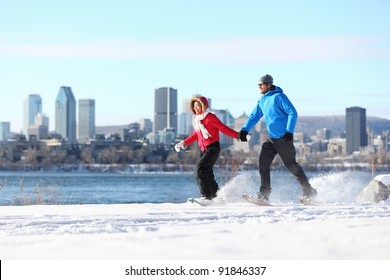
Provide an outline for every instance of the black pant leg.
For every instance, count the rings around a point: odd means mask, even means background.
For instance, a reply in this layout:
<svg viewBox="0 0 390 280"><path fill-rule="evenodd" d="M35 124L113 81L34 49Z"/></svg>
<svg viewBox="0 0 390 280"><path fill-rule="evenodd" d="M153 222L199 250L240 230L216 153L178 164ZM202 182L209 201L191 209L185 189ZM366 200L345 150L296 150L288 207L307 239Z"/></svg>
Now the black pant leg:
<svg viewBox="0 0 390 280"><path fill-rule="evenodd" d="M220 152L220 148L219 144L209 148L205 151L201 153L201 157L195 169L196 177L200 191L201 195L204 197L211 198L215 197L218 190L218 185L215 179L214 173L213 172L213 168L215 164L219 157Z"/></svg>
<svg viewBox="0 0 390 280"><path fill-rule="evenodd" d="M274 139L274 146L277 152L280 156L284 164L287 168L296 178L300 185L304 195L308 195L308 196L312 193L313 189L308 181L307 177L305 173L301 167L296 161L296 152L295 147L292 141L286 141L283 139Z"/></svg>
<svg viewBox="0 0 390 280"><path fill-rule="evenodd" d="M270 171L270 167L277 153L272 143L268 140L262 144L262 147L259 158L259 169L260 177L261 181L260 192L264 197L268 198L271 192L271 184Z"/></svg>

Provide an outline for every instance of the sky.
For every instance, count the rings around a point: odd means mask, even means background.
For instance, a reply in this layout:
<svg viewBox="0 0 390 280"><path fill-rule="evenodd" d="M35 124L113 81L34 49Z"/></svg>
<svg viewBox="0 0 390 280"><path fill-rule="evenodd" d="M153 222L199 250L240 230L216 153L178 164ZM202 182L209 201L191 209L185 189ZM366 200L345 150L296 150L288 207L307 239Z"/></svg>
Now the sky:
<svg viewBox="0 0 390 280"><path fill-rule="evenodd" d="M352 200L341 204L337 190L343 195L343 188L331 188L325 184L319 190L324 197L334 197L333 202L321 203L315 206L304 206L297 203L276 203L272 206L258 206L244 202L239 194L244 187L236 183L246 179L243 173L223 187L211 205L205 207L189 203L94 204L0 206L0 257L2 261L2 275L6 280L33 279L66 279L185 279L189 277L124 276L125 269L146 267L153 268L176 267L183 266L188 272L190 268L206 268L215 273L193 279L232 279L232 275L219 275L218 267L236 267L267 266L264 279L313 279L313 274L318 279L387 279L390 254L390 199L376 203L363 199L358 204ZM390 185L390 174L375 176L373 182ZM374 188L365 188L359 193L359 197L369 197ZM237 276L233 279L262 279L255 276ZM338 176L331 176L327 179L336 180ZM352 190L361 186L351 186Z"/></svg>
<svg viewBox="0 0 390 280"><path fill-rule="evenodd" d="M385 0L282 1L245 0L235 1L191 1L169 0L160 1L110 0L59 1L41 0L0 0L0 91L4 101L0 105L0 121L9 121L13 132L19 132L23 124L23 101L30 94L41 94L44 112L50 119L50 130L54 130L54 105L60 86L71 86L76 99L91 98L96 100L96 125L125 125L143 118L153 119L154 89L168 86L178 89L178 108L180 114L183 100L197 93L210 98L214 109L228 109L234 117L251 112L260 96L257 84L260 75L271 74L274 78L274 83L284 90L301 116L344 115L346 107L359 106L367 109L367 115L390 119L388 81L390 69L390 2Z"/></svg>

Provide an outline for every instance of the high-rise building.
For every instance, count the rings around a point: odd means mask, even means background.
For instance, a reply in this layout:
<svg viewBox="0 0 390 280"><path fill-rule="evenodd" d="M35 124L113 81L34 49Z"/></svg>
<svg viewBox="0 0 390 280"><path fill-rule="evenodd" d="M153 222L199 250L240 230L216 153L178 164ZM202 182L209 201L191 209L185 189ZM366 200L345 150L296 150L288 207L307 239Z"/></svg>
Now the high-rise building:
<svg viewBox="0 0 390 280"><path fill-rule="evenodd" d="M10 126L10 122L0 122L0 141L6 141L11 137Z"/></svg>
<svg viewBox="0 0 390 280"><path fill-rule="evenodd" d="M140 129L143 130L143 134L145 135L151 132L152 132L153 128L152 121L150 119L142 118L137 121L140 125Z"/></svg>
<svg viewBox="0 0 390 280"><path fill-rule="evenodd" d="M177 133L180 135L184 136L188 136L193 130L193 123L192 125L193 119L193 113L187 112L181 112L178 118L178 129Z"/></svg>
<svg viewBox="0 0 390 280"><path fill-rule="evenodd" d="M331 130L327 129L328 128L324 128L322 129L318 129L316 132L317 140L329 140L331 137Z"/></svg>
<svg viewBox="0 0 390 280"><path fill-rule="evenodd" d="M24 101L24 107L23 128L23 132L27 137L28 140L28 128L29 126L34 124L35 117L38 113L42 113L42 100L39 94L29 94Z"/></svg>
<svg viewBox="0 0 390 280"><path fill-rule="evenodd" d="M347 154L351 154L355 151L359 151L361 147L365 147L368 143L368 139L366 129L366 109L358 107L351 107L346 109L346 150Z"/></svg>
<svg viewBox="0 0 390 280"><path fill-rule="evenodd" d="M153 133L157 133L164 130L166 128L173 128L177 133L178 125L178 118L177 113L178 109L177 102L177 90L173 88L169 87L165 87L161 88L155 89L154 115L153 129Z"/></svg>
<svg viewBox="0 0 390 280"><path fill-rule="evenodd" d="M79 100L78 123L78 141L84 143L88 142L95 134L95 100L91 99L81 99Z"/></svg>
<svg viewBox="0 0 390 280"><path fill-rule="evenodd" d="M34 123L34 124L28 126L28 140L36 139L37 140L45 139L48 137L49 133L49 118L45 115L39 113L35 116Z"/></svg>
<svg viewBox="0 0 390 280"><path fill-rule="evenodd" d="M71 143L76 142L76 101L72 91L71 87L62 86L59 91L55 104L55 131L62 136L62 138Z"/></svg>

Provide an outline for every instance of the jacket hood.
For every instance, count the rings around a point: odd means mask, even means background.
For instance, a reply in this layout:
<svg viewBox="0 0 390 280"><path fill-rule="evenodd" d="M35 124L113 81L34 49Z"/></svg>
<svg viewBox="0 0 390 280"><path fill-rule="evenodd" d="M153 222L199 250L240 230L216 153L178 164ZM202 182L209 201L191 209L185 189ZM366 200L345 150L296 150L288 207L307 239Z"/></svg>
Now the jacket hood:
<svg viewBox="0 0 390 280"><path fill-rule="evenodd" d="M195 102L199 102L202 106L202 111L204 112L209 108L209 104L207 98L203 96L194 96L196 97L192 97L192 99L190 101L190 109L195 115L196 113L194 109L194 104Z"/></svg>

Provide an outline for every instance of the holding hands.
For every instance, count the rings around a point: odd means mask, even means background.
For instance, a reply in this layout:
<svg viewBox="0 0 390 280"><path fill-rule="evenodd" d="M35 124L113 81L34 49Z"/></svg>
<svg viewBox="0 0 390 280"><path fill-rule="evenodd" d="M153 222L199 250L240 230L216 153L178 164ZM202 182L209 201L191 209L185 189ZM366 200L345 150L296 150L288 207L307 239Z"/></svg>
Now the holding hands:
<svg viewBox="0 0 390 280"><path fill-rule="evenodd" d="M248 131L242 130L238 133L239 138L238 136L238 140L242 141L243 142L248 142L250 140L251 136L252 135L248 134Z"/></svg>

